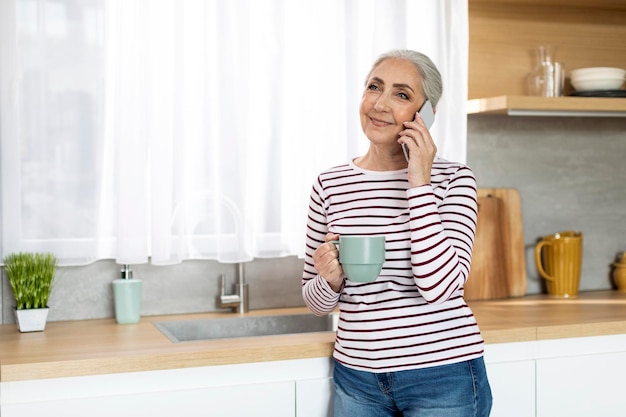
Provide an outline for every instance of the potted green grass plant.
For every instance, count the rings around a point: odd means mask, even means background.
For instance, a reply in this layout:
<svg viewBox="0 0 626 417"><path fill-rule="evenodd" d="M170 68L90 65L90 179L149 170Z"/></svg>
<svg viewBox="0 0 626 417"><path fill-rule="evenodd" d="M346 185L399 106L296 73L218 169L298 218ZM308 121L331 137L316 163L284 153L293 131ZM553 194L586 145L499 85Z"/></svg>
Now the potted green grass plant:
<svg viewBox="0 0 626 417"><path fill-rule="evenodd" d="M23 252L8 254L4 260L5 269L16 303L14 309L17 326L20 332L44 331L49 310L48 302L52 287L57 265L57 259L52 253L40 253Z"/></svg>

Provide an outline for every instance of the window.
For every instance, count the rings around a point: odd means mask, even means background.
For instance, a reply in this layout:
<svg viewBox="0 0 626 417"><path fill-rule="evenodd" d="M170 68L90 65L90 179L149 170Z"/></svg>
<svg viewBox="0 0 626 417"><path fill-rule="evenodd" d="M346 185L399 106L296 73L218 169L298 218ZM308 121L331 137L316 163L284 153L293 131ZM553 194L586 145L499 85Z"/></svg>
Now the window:
<svg viewBox="0 0 626 417"><path fill-rule="evenodd" d="M363 153L369 144L360 131L358 106L365 76L377 54L392 48L412 48L428 53L440 67L446 88L435 125L441 156L462 161L465 157L465 108L467 69L467 2L427 0L386 1L174 0L6 0L0 3L0 111L2 227L2 253L26 250L50 250L65 264L79 264L112 257L120 263L175 263L185 259L215 259L226 262L299 254L303 251L305 215L311 185L319 171Z"/></svg>

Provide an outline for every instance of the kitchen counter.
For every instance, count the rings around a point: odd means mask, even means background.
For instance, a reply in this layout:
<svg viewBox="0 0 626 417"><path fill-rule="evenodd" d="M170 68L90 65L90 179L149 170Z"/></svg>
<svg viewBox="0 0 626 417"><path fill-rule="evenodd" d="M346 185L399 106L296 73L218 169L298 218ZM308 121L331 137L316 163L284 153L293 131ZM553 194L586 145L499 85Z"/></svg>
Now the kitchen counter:
<svg viewBox="0 0 626 417"><path fill-rule="evenodd" d="M44 332L32 333L19 333L15 324L0 325L0 382L157 370L322 357L329 357L333 351L334 333L328 332L177 343L173 343L152 324L157 321L238 316L232 313L196 314L143 317L138 324L117 325L114 319L49 322ZM578 298L558 299L537 295L500 300L470 302L486 343L491 344L617 334L626 333L626 293L614 291L582 292ZM247 315L264 315L306 313L307 308L287 308L252 312Z"/></svg>

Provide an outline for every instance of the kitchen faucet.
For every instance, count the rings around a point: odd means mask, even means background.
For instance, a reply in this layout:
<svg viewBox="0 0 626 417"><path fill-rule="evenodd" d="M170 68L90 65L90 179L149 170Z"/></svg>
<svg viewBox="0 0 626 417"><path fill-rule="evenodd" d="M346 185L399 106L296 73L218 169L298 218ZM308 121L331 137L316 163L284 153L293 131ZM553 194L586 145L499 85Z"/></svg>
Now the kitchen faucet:
<svg viewBox="0 0 626 417"><path fill-rule="evenodd" d="M225 275L221 275L221 293L219 297L218 302L220 308L231 308L236 312L242 314L248 312L248 284L245 283L244 268L243 263L237 263L237 274L238 282L236 285L236 294L225 294Z"/></svg>

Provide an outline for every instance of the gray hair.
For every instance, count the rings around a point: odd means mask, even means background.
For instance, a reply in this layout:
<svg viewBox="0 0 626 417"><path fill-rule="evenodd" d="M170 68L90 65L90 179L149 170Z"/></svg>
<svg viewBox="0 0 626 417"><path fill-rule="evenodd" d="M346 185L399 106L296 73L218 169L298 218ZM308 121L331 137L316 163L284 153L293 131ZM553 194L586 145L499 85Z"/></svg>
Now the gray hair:
<svg viewBox="0 0 626 417"><path fill-rule="evenodd" d="M441 75L436 66L430 58L424 54L413 50L393 50L380 55L374 63L367 77L368 80L373 70L384 61L391 58L403 59L413 64L416 68L422 77L422 88L426 99L430 101L433 107L436 107L438 102L442 96L443 86Z"/></svg>

